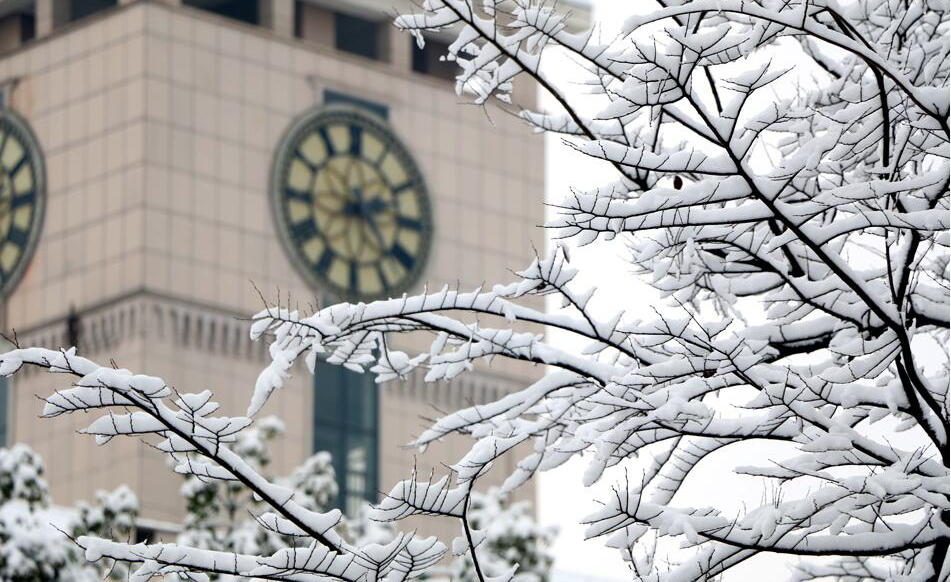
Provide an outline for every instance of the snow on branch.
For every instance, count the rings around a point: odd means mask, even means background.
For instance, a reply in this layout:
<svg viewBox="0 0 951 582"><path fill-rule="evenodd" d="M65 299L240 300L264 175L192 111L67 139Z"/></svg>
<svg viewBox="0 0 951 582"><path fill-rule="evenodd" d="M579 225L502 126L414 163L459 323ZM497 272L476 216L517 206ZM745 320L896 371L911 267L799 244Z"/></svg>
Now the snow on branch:
<svg viewBox="0 0 951 582"><path fill-rule="evenodd" d="M210 392L178 394L168 403L173 391L159 378L134 374L127 370L104 367L75 354L75 349L56 351L39 348L16 349L0 356L0 373L10 376L26 364L77 377L74 387L49 396L43 416L110 407L132 412L107 411L82 432L94 435L101 445L118 436L153 436L158 439L154 446L176 459L176 472L204 479L241 482L273 510L259 517L261 527L310 540L307 547L281 551L269 557L245 556L171 544L133 545L86 537L77 540L91 561L101 557L142 564L136 576L144 580L154 575L174 573L213 573L251 576L266 579L307 580L319 575L352 582L387 579L400 580L416 577L440 558L446 547L433 538L417 539L411 534L400 534L382 551L379 546L351 547L332 529L342 520L338 509L322 514L307 509L294 500L295 492L267 481L227 445L236 441L237 434L252 424L251 418L211 416L218 408Z"/></svg>
<svg viewBox="0 0 951 582"><path fill-rule="evenodd" d="M606 535L639 576L654 580L694 580L716 575L759 552L842 555L839 567L803 563L802 572L838 572L847 579L860 566L873 573L889 563L918 579L947 578L948 524L948 362L946 354L922 355L922 346L946 346L948 335L948 173L948 11L932 3L867 0L856 3L702 0L665 3L629 18L617 36L605 42L603 32L568 33L554 4L428 0L417 14L399 18L396 25L418 36L450 28L458 34L446 58L460 62L457 90L483 105L492 96L511 104L511 79L527 75L554 99L555 111L514 110L536 130L565 134L578 153L612 163L619 173L618 181L565 197L549 225L558 239L583 245L622 237L635 267L673 306L653 320L633 320L619 304L616 317L598 320L589 309L599 299L567 278L536 290L560 297L564 310L551 314L517 312L515 319L557 327L591 342L581 356L538 341L522 352L499 330L482 328L482 306L445 305L445 317L467 312L474 320L450 324L439 309L420 314L412 300L388 304L401 310L372 323L381 336L400 332L398 320L436 336L431 351L400 359L438 379L448 357L454 374L489 354L547 364L555 371L526 389L440 418L415 443L422 446L455 432L474 438L473 450L453 466L460 487L483 472L513 443L534 443L508 481L513 487L577 454L590 453L586 483L596 482L611 465L644 471L640 487L623 486L592 520L591 535ZM737 467L736 472L767 477L796 500L769 502L738 517L723 517L714 509L670 507L705 459L751 441L777 444L773 464ZM576 98L539 63L552 52L580 64L570 82L588 87L592 95ZM665 565L653 559L664 538L677 538L694 551ZM573 270L560 242L544 260ZM613 525L620 498L639 509ZM331 343L366 327L341 324ZM794 68L769 59L781 51L793 56ZM480 292L485 302L503 298ZM466 349L446 349L453 339ZM819 487L802 495L805 482ZM643 453L654 462L637 464Z"/></svg>

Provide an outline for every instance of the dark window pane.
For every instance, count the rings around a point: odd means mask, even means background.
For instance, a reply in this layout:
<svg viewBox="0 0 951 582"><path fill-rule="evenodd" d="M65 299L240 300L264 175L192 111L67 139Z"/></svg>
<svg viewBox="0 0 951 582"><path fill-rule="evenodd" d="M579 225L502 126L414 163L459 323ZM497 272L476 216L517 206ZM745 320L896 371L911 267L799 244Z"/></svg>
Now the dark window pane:
<svg viewBox="0 0 951 582"><path fill-rule="evenodd" d="M345 482L345 450L343 446L343 435L339 427L335 427L319 424L319 420L314 429L314 452L326 451L332 456L332 463L338 488L338 505L342 501Z"/></svg>
<svg viewBox="0 0 951 582"><path fill-rule="evenodd" d="M331 453L339 490L337 506L351 516L368 501L376 502L378 450L377 440L378 392L372 375L353 372L342 367L320 362L315 379L314 410L314 452L325 451Z"/></svg>
<svg viewBox="0 0 951 582"><path fill-rule="evenodd" d="M346 414L346 421L349 427L364 430L374 430L376 422L376 387L371 376L364 374L354 374L350 381L346 401L347 405Z"/></svg>
<svg viewBox="0 0 951 582"><path fill-rule="evenodd" d="M344 405L344 390L342 389L346 382L344 374L346 370L342 367L320 362L317 367L317 372L315 376L315 418L319 419L328 420L335 424L341 423L343 419Z"/></svg>
<svg viewBox="0 0 951 582"><path fill-rule="evenodd" d="M75 21L86 17L99 11L113 7L117 5L117 0L72 0L70 7L70 20Z"/></svg>
<svg viewBox="0 0 951 582"><path fill-rule="evenodd" d="M314 434L314 452L325 451L331 453L335 467L337 462L342 460L343 446L342 431L337 427L329 427L326 425L318 423L315 427Z"/></svg>
<svg viewBox="0 0 951 582"><path fill-rule="evenodd" d="M153 543L159 540L155 530L152 528L141 526L136 526L135 531L135 543L144 543L148 542Z"/></svg>
<svg viewBox="0 0 951 582"><path fill-rule="evenodd" d="M412 68L416 72L452 81L460 73L458 64L454 61L441 60L448 52L448 43L434 38L426 38L422 49L414 41L412 44ZM459 55L457 58L466 59L467 55Z"/></svg>
<svg viewBox="0 0 951 582"><path fill-rule="evenodd" d="M425 74L429 72L429 62L428 58L429 50L429 42L421 49L415 40L411 43L412 59L412 70L416 72Z"/></svg>
<svg viewBox="0 0 951 582"><path fill-rule="evenodd" d="M294 5L294 34L295 38L303 38L304 22L304 10L306 9L303 2L299 0L295 0Z"/></svg>
<svg viewBox="0 0 951 582"><path fill-rule="evenodd" d="M26 42L34 38L35 34L35 19L33 15L27 14L20 15L20 37L21 42Z"/></svg>
<svg viewBox="0 0 951 582"><path fill-rule="evenodd" d="M348 515L355 515L368 502L376 502L376 472L377 456L376 435L374 433L361 435L352 434L348 440L348 445L346 463L346 482L347 500L345 508Z"/></svg>
<svg viewBox="0 0 951 582"><path fill-rule="evenodd" d="M337 49L373 59L380 59L379 43L380 29L377 22L341 13L335 13L335 45Z"/></svg>
<svg viewBox="0 0 951 582"><path fill-rule="evenodd" d="M184 0L183 4L209 11L228 18L255 25L259 24L259 4L258 0Z"/></svg>

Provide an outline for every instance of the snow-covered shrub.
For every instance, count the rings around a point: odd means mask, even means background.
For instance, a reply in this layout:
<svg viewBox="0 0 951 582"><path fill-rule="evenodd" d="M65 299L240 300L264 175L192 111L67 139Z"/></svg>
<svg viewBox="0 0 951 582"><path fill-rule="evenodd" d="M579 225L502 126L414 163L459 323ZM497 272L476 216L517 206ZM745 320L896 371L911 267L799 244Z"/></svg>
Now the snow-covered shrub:
<svg viewBox="0 0 951 582"><path fill-rule="evenodd" d="M54 508L44 476L43 460L25 444L16 444L9 448L0 448L0 582L93 582L108 577L116 580L125 578L128 572L125 566L102 563L100 567L86 562L82 552L69 538L86 535L105 536L131 541L138 509L137 499L132 491L123 486L111 492L99 491L94 505L81 503L73 510L66 508Z"/></svg>
<svg viewBox="0 0 951 582"><path fill-rule="evenodd" d="M135 521L138 515L138 500L134 492L128 487L123 485L112 491L97 491L96 496L96 502L91 505L85 502L77 503L78 516L73 528L73 535L84 535L88 534L128 539L133 538L135 531Z"/></svg>
<svg viewBox="0 0 951 582"><path fill-rule="evenodd" d="M338 494L338 486L330 452L320 451L310 457L302 464L294 469L288 477L280 481L281 484L295 491L300 503L306 507L316 511L322 511L333 507Z"/></svg>
<svg viewBox="0 0 951 582"><path fill-rule="evenodd" d="M66 537L49 524L45 512L49 507L49 491L43 475L44 471L42 459L27 446L15 443L11 448L0 448L0 582L66 582L75 579L71 567L79 554Z"/></svg>
<svg viewBox="0 0 951 582"><path fill-rule="evenodd" d="M491 577L503 575L513 564L520 564L512 582L547 582L553 561L553 557L549 549L557 532L553 528L540 526L534 518L531 505L528 501L508 502L505 495L496 488L490 488L486 494L473 493L469 513L469 518L474 535L482 541L475 541L479 550L478 558L484 574ZM454 582L479 582L473 563L467 551L463 556L457 557L450 567L450 579ZM467 544L461 537L458 545L465 550Z"/></svg>
<svg viewBox="0 0 951 582"><path fill-rule="evenodd" d="M0 503L8 503L15 500L25 503L32 508L46 508L49 504L49 489L43 476L44 472L44 466L41 458L26 445L22 444L15 444L9 448L0 448Z"/></svg>
<svg viewBox="0 0 951 582"><path fill-rule="evenodd" d="M81 555L65 536L43 520L44 513L38 513L28 503L21 500L13 500L0 505L0 582L67 582L80 579L75 565L81 560Z"/></svg>
<svg viewBox="0 0 951 582"><path fill-rule="evenodd" d="M104 537L132 542L135 537L135 522L139 511L138 499L132 490L123 485L111 491L97 491L94 505L83 502L78 503L76 508L77 516L71 526L70 537L89 536ZM99 563L92 578L99 580L105 579L120 580L128 579L128 568L126 564L104 560ZM80 552L76 552L75 560L80 563L86 563ZM95 565L88 565L87 568L93 569Z"/></svg>
<svg viewBox="0 0 951 582"><path fill-rule="evenodd" d="M431 34L457 34L446 58L458 62L457 89L478 103L501 102L536 130L562 134L579 153L616 169L616 182L566 195L551 226L556 237L579 246L619 238L627 244L633 268L657 291L656 316L634 317L644 298L636 294L598 310L599 294L576 281L568 244L560 240L507 284L468 292L450 289L366 304L336 304L306 316L279 304L254 316L252 338L268 337L272 362L257 379L246 417L220 417L209 393L175 393L160 379L100 365L69 350L19 348L0 356L0 375L11 375L25 363L70 375L77 384L48 396L43 415L106 410L86 431L103 443L119 435L150 438L177 460L176 471L212 481L239 481L261 501L261 530L298 539L300 545L268 555L225 553L174 544L128 544L86 536L78 538L89 560L105 557L135 562L140 576L214 571L254 577L398 582L425 574L447 551L442 541L397 532L387 544L355 545L339 535L340 511L311 511L293 491L266 479L232 447L300 358L309 366L342 365L389 381L423 367L427 381L447 380L500 358L551 369L544 378L495 402L469 407L438 420L413 443L421 448L453 433L474 439L472 449L443 476L411 476L393 487L371 517L395 522L413 515L460 521L463 531L459 552L470 552L476 576L483 581L471 520L474 487L502 454L530 449L504 483L504 492L519 488L540 472L582 455L589 463L583 482L594 484L613 466L628 471L588 520L587 534L617 548L637 579L675 582L709 580L758 555L795 559L797 580L949 580L949 242L949 11L946 3L930 0L662 0L656 8L631 2L633 13L614 37L568 33L555 4L515 1L424 0L419 12L396 20L421 43ZM705 470L704 484L739 475L755 476L763 493L750 501L731 488L693 503L684 494ZM517 75L529 76L562 107L553 112L521 111L510 94ZM387 336L408 332L433 334L431 348L415 355L389 351ZM512 322L556 328L588 344L573 351L548 343L541 332L513 331ZM554 51L580 63L574 75L551 75L542 63ZM537 295L558 299L563 309L552 314L538 310ZM747 454L749 445L770 451L763 457ZM591 94L577 99L568 89L580 86Z"/></svg>

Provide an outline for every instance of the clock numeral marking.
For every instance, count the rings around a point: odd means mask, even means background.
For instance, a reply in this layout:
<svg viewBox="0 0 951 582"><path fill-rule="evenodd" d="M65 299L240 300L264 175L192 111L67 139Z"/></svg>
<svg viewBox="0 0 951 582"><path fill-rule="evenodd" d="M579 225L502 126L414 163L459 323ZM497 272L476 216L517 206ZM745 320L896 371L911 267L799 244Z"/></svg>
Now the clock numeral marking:
<svg viewBox="0 0 951 582"><path fill-rule="evenodd" d="M24 248L28 239L28 231L20 228L15 225L11 225L7 240L19 248Z"/></svg>
<svg viewBox="0 0 951 582"><path fill-rule="evenodd" d="M391 249L390 254L397 259L402 266L407 270L411 270L415 260L411 254L398 243L395 243Z"/></svg>
<svg viewBox="0 0 951 582"><path fill-rule="evenodd" d="M294 239L301 243L305 243L313 238L317 235L317 231L316 226L313 220L307 219L291 225L291 231Z"/></svg>
<svg viewBox="0 0 951 582"><path fill-rule="evenodd" d="M409 180L402 184L393 188L392 190L394 194L399 194L415 186L415 181Z"/></svg>
<svg viewBox="0 0 951 582"><path fill-rule="evenodd" d="M309 169L311 173L316 173L319 168L306 157L300 149L296 149L294 155L294 157L302 163Z"/></svg>
<svg viewBox="0 0 951 582"><path fill-rule="evenodd" d="M349 263L349 290L352 292L356 292L358 289L358 266L355 260L351 260Z"/></svg>
<svg viewBox="0 0 951 582"><path fill-rule="evenodd" d="M400 227L418 231L422 230L422 223L417 219L411 218L401 215L397 219L397 223Z"/></svg>
<svg viewBox="0 0 951 582"><path fill-rule="evenodd" d="M390 285L388 281L381 263L377 263L376 267L382 286L385 292L388 292L390 289Z"/></svg>
<svg viewBox="0 0 951 582"><path fill-rule="evenodd" d="M291 187L287 186L285 189L285 197L289 199L298 200L305 203L309 204L313 202L313 196L312 192L306 191L301 191Z"/></svg>
<svg viewBox="0 0 951 582"><path fill-rule="evenodd" d="M14 211L21 206L24 206L32 203L34 196L34 191L30 190L30 191L13 196L11 204Z"/></svg>
<svg viewBox="0 0 951 582"><path fill-rule="evenodd" d="M356 125L349 125L350 139L350 154L355 157L361 157L362 141L362 131L360 127Z"/></svg>
<svg viewBox="0 0 951 582"><path fill-rule="evenodd" d="M327 151L327 157L335 156L336 150L331 140L328 132L326 127L320 127L318 130L319 135L323 141Z"/></svg>
<svg viewBox="0 0 951 582"><path fill-rule="evenodd" d="M326 272L329 268L333 260L334 256L333 251L326 247L317 262L315 266L318 272Z"/></svg>
<svg viewBox="0 0 951 582"><path fill-rule="evenodd" d="M18 172L23 165L28 161L29 156L25 153L20 159L7 173L11 178L15 177Z"/></svg>

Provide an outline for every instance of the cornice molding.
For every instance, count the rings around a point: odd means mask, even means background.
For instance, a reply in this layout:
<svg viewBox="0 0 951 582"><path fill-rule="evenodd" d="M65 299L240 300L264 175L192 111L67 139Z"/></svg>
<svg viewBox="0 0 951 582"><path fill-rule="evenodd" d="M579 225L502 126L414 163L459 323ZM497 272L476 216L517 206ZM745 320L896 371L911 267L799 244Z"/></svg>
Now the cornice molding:
<svg viewBox="0 0 951 582"><path fill-rule="evenodd" d="M78 339L79 353L92 357L107 356L121 346L138 339L144 343L155 342L171 343L209 353L265 363L268 355L266 343L252 341L249 336L247 323L234 312L147 291L139 291L113 298L79 312L80 324ZM48 322L16 335L21 346L67 347L67 316Z"/></svg>

